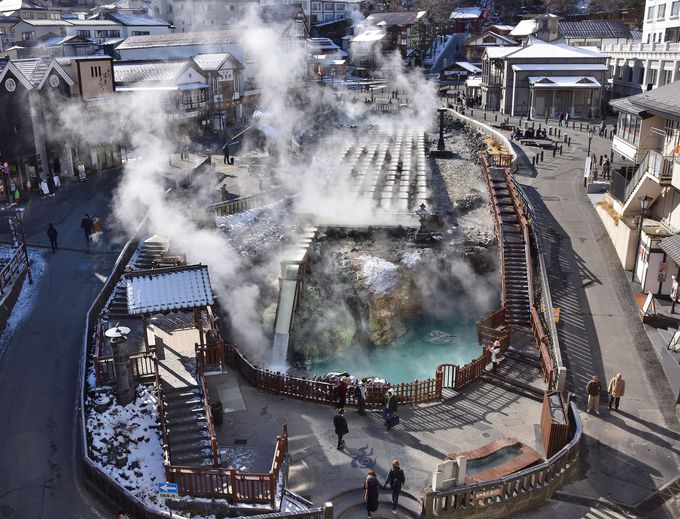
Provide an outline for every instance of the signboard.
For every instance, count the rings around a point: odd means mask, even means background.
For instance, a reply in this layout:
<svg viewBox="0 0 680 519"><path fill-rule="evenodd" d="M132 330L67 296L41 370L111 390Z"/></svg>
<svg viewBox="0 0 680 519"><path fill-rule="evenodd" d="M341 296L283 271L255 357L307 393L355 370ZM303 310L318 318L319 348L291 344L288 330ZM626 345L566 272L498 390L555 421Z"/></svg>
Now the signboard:
<svg viewBox="0 0 680 519"><path fill-rule="evenodd" d="M221 70L218 72L219 74L218 82L230 81L233 81L234 77L233 72L233 70L229 69L227 70Z"/></svg>
<svg viewBox="0 0 680 519"><path fill-rule="evenodd" d="M178 498L178 488L177 484L165 482L166 483L158 483L158 489L159 497L164 498Z"/></svg>
<svg viewBox="0 0 680 519"><path fill-rule="evenodd" d="M653 303L653 294L650 292L647 296L647 297L644 304L643 303L642 311L643 315L647 315L650 309L650 307L654 309L655 311L655 306Z"/></svg>

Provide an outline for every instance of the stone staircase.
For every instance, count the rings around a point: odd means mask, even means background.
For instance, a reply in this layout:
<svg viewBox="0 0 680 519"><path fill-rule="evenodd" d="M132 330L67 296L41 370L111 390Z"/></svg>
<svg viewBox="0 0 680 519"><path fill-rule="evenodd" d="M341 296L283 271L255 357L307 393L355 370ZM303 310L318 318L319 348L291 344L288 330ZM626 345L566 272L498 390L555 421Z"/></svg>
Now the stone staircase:
<svg viewBox="0 0 680 519"><path fill-rule="evenodd" d="M211 466L213 461L206 416L199 387L194 385L178 388L163 385L163 396L165 411L165 426L168 433L168 440L171 464L177 466Z"/></svg>
<svg viewBox="0 0 680 519"><path fill-rule="evenodd" d="M342 493L329 500L333 503L334 509L334 517L337 519L365 519L367 514L363 498L364 492L363 488L357 488ZM421 517L422 509L422 504L420 499L407 492L402 491L400 495L398 509L396 517L402 517L417 519ZM372 514L372 518L377 519L385 519L395 517L392 513L391 492L389 489L385 490L380 490L378 511Z"/></svg>
<svg viewBox="0 0 680 519"><path fill-rule="evenodd" d="M492 189L498 204L498 208L502 222L504 274L505 278L505 292L507 313L506 322L514 326L525 327L530 324L530 307L528 273L526 258L526 244L505 178L501 170L491 170Z"/></svg>

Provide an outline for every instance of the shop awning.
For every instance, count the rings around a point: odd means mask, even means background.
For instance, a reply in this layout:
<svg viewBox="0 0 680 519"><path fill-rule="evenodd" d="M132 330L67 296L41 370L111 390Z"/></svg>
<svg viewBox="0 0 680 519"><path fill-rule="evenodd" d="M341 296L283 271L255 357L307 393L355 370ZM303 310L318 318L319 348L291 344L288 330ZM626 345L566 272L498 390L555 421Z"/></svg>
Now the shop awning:
<svg viewBox="0 0 680 519"><path fill-rule="evenodd" d="M680 265L680 234L675 234L664 239L660 242L659 246L676 264Z"/></svg>
<svg viewBox="0 0 680 519"><path fill-rule="evenodd" d="M602 87L595 77L575 76L537 76L528 78L531 85L532 85L537 89L576 88L595 89Z"/></svg>

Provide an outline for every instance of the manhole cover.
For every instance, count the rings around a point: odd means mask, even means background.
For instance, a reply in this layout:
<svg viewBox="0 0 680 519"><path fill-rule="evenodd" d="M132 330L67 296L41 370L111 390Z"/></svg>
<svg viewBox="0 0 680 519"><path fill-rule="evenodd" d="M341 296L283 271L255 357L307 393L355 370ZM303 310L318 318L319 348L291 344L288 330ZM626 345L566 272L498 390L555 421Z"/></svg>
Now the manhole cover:
<svg viewBox="0 0 680 519"><path fill-rule="evenodd" d="M235 439L234 442L235 445L246 445L248 440L246 439Z"/></svg>
<svg viewBox="0 0 680 519"><path fill-rule="evenodd" d="M486 438L490 436L490 434L485 432L485 433L482 434L482 436Z"/></svg>

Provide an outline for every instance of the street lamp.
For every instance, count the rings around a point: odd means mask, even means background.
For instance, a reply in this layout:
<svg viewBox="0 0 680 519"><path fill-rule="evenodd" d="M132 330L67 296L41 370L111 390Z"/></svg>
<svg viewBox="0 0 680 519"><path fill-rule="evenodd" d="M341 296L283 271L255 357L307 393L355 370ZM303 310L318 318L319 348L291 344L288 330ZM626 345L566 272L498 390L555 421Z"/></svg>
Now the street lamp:
<svg viewBox="0 0 680 519"><path fill-rule="evenodd" d="M594 131L591 127L588 131L588 147L587 156L590 156L591 146L592 139L594 135Z"/></svg>
<svg viewBox="0 0 680 519"><path fill-rule="evenodd" d="M643 228L643 224L647 208L653 199L646 195L642 197L639 197L639 201L641 209L641 216L640 220L638 238L637 237L636 255L632 274L631 281L634 281L635 275L640 254L639 255L639 250L641 242L641 237Z"/></svg>

